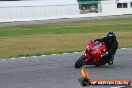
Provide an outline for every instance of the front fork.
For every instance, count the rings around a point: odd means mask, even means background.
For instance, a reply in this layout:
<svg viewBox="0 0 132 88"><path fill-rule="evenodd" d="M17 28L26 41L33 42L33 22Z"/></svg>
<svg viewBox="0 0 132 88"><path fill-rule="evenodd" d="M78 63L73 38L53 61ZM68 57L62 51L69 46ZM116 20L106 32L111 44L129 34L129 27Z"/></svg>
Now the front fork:
<svg viewBox="0 0 132 88"><path fill-rule="evenodd" d="M91 55L89 53L85 52L84 55L86 58L84 61L84 64L89 65L93 65L92 60L93 60Z"/></svg>

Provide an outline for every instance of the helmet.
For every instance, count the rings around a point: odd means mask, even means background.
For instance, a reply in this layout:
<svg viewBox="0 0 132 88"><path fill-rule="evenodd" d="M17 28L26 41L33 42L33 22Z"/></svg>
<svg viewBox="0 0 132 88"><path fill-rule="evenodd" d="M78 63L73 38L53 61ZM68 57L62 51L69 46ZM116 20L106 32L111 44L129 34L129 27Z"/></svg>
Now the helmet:
<svg viewBox="0 0 132 88"><path fill-rule="evenodd" d="M116 36L115 33L111 32L110 32L107 34L107 38L111 41L112 41L116 40Z"/></svg>

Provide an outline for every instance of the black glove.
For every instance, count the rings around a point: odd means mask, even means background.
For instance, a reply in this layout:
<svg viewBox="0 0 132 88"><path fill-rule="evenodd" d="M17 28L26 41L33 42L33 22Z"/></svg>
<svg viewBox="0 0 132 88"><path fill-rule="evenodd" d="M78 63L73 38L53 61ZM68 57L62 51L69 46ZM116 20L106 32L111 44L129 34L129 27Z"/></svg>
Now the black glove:
<svg viewBox="0 0 132 88"><path fill-rule="evenodd" d="M109 53L107 51L105 54L104 52L101 56L101 58L108 58L109 57Z"/></svg>

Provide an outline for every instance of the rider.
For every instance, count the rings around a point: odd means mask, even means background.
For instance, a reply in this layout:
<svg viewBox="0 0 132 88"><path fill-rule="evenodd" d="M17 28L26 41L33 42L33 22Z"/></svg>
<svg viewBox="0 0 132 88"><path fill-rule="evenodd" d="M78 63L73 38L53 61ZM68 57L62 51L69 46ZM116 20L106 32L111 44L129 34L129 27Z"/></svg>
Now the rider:
<svg viewBox="0 0 132 88"><path fill-rule="evenodd" d="M114 63L110 61L112 60L110 59L114 59L114 54L115 56L116 51L118 48L118 40L117 42L115 33L111 32L110 32L106 35L108 36L100 39L93 40L96 41L98 41L104 43L108 49L108 52L105 53L101 55L102 59L104 59L104 61L105 61L111 65L112 64Z"/></svg>

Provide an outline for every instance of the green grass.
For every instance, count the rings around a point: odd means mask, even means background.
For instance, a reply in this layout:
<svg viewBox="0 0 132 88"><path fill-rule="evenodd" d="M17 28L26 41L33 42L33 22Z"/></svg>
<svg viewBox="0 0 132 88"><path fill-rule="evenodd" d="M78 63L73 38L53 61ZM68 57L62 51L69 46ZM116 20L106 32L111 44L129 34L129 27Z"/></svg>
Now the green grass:
<svg viewBox="0 0 132 88"><path fill-rule="evenodd" d="M0 36L17 36L28 35L32 35L49 34L61 34L78 33L84 33L88 32L93 33L113 31L116 32L128 32L132 30L132 19L125 19L121 20L105 20L88 22L86 21L77 22L63 23L52 24L44 25L36 25L24 26L8 27L4 27L0 28Z"/></svg>
<svg viewBox="0 0 132 88"><path fill-rule="evenodd" d="M38 55L45 54L60 53L69 52L80 51L84 51L86 47L88 41L98 38L104 37L110 31L112 31L116 33L117 35L117 40L118 38L120 48L123 47L132 47L132 18L128 18L130 19L118 19L110 20L112 19L106 20L98 20L86 21L66 22L55 23L51 24L35 25L22 26L4 27L0 27L0 58L7 58L25 56Z"/></svg>

